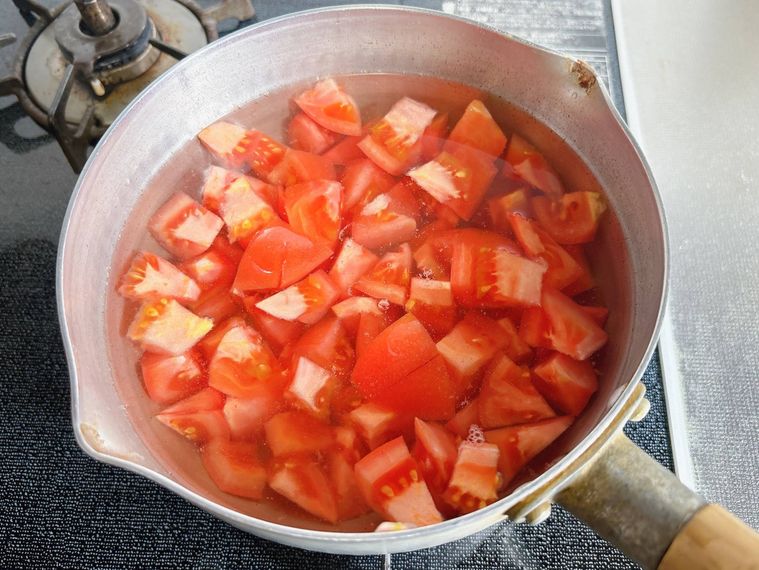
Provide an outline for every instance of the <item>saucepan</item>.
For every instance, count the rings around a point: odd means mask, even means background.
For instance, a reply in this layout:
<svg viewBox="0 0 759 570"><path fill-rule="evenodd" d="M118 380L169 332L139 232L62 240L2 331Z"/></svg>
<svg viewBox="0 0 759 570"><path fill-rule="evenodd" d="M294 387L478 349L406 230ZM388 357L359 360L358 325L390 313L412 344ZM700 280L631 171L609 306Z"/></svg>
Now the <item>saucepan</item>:
<svg viewBox="0 0 759 570"><path fill-rule="evenodd" d="M393 7L363 6L309 11L261 23L228 36L186 58L148 88L116 120L91 155L76 185L63 227L58 260L57 287L60 320L70 369L74 431L81 448L92 457L146 476L228 523L267 539L302 548L348 554L390 553L429 547L463 537L503 520L537 522L549 514L552 501L562 505L647 568L738 568L759 556L759 536L719 507L707 504L622 435L623 425L644 415L648 405L640 379L654 351L666 297L668 271L666 226L657 190L646 162L593 71L583 63L463 19L431 11ZM542 471L497 502L471 514L426 527L382 533L364 532L348 525L338 530L279 507L231 498L214 489L193 453L181 453L184 442L166 441L148 419L152 411L136 380L135 357L119 334L124 309L115 293L115 280L138 244L149 213L175 189L195 190L201 175L193 170L193 155L179 152L203 127L267 94L329 75L384 73L434 77L465 84L502 98L527 117L518 128L538 140L547 125L563 144L542 147L564 176L571 176L559 147L570 148L604 189L612 211L602 224L595 264L611 316L607 329L612 340L601 360L602 386L587 410L552 448ZM271 110L284 117L285 107Z"/></svg>

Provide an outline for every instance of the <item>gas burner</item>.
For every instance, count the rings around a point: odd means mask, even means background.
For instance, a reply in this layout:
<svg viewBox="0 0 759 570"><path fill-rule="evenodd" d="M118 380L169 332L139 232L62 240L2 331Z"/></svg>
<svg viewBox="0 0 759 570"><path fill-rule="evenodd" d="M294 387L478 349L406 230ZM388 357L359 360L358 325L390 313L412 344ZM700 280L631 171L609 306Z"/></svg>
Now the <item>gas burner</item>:
<svg viewBox="0 0 759 570"><path fill-rule="evenodd" d="M85 163L88 151L131 100L144 88L181 58L219 37L218 22L230 20L241 22L252 19L255 13L250 0L222 0L211 8L202 8L192 0L72 0L49 10L34 0L12 0L31 29L19 45L10 77L0 78L0 96L14 94L23 108L38 124L55 136L73 169L79 173ZM0 34L0 47L14 42L15 36Z"/></svg>

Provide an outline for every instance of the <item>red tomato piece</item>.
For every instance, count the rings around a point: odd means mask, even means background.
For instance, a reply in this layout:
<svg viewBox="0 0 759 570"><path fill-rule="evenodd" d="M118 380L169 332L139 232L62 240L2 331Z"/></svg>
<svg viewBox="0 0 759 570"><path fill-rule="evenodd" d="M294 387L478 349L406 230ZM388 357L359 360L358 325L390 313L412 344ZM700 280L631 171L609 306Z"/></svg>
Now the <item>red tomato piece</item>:
<svg viewBox="0 0 759 570"><path fill-rule="evenodd" d="M470 402L464 407L456 413L456 415L449 421L445 425L448 430L462 438L467 439L472 425L478 425L479 421L479 404L477 399Z"/></svg>
<svg viewBox="0 0 759 570"><path fill-rule="evenodd" d="M270 206L276 205L277 195L277 188L260 180L250 176L246 176L241 173L216 166L212 166L207 170L202 193L203 206L215 213L220 215L225 198L225 193L231 184L241 178L245 179L256 194Z"/></svg>
<svg viewBox="0 0 759 570"><path fill-rule="evenodd" d="M470 312L455 326L451 332L437 343L437 350L454 370L462 376L470 376L478 372L500 350L505 346L506 340L498 323L476 312Z"/></svg>
<svg viewBox="0 0 759 570"><path fill-rule="evenodd" d="M119 293L123 296L131 299L144 300L155 299L163 297L171 297L183 302L196 300L200 294L200 288L195 281L168 261L154 254L147 252L140 252L133 259L129 268L122 278Z"/></svg>
<svg viewBox="0 0 759 570"><path fill-rule="evenodd" d="M511 425L532 422L556 416L553 410L533 384L529 370L518 366L505 355L501 354L493 359L486 373L484 382L478 397L479 425L485 429L489 429Z"/></svg>
<svg viewBox="0 0 759 570"><path fill-rule="evenodd" d="M269 485L272 489L316 517L335 524L338 520L338 509L334 491L324 470L313 458L301 456L293 456L274 460L270 468Z"/></svg>
<svg viewBox="0 0 759 570"><path fill-rule="evenodd" d="M401 175L418 161L421 156L422 144L422 135L436 115L436 111L424 104L409 98L405 97L393 105L386 115L370 128L369 133L357 146L376 164L385 171L396 176Z"/></svg>
<svg viewBox="0 0 759 570"><path fill-rule="evenodd" d="M279 381L281 370L278 362L258 332L246 325L237 325L228 330L219 343L209 364L209 385L228 395L240 398L252 397L261 390L261 384L275 383Z"/></svg>
<svg viewBox="0 0 759 570"><path fill-rule="evenodd" d="M379 261L379 258L372 252L356 242L352 238L347 238L343 243L341 250L337 256L333 265L328 274L330 278L342 293L349 292L352 286Z"/></svg>
<svg viewBox="0 0 759 570"><path fill-rule="evenodd" d="M547 195L557 199L564 193L564 188L557 174L541 153L533 146L517 134L513 134L505 156L504 175L508 177L516 175Z"/></svg>
<svg viewBox="0 0 759 570"><path fill-rule="evenodd" d="M430 279L411 278L409 299L405 306L407 311L415 315L434 336L440 337L450 332L456 323L457 317L457 309L454 303L450 282Z"/></svg>
<svg viewBox="0 0 759 570"><path fill-rule="evenodd" d="M344 195L342 207L345 213L355 210L359 211L366 204L377 196L385 193L391 189L395 183L395 179L361 154L361 158L348 163L341 177L341 182L344 188Z"/></svg>
<svg viewBox="0 0 759 570"><path fill-rule="evenodd" d="M363 455L363 447L356 431L353 427L346 425L338 425L334 427L334 436L337 446L337 453L341 455L347 459L352 468L353 464Z"/></svg>
<svg viewBox="0 0 759 570"><path fill-rule="evenodd" d="M181 269L197 283L202 290L207 290L211 288L215 285L221 285L230 286L234 278L237 268L237 264L212 248L200 255L186 261L181 265Z"/></svg>
<svg viewBox="0 0 759 570"><path fill-rule="evenodd" d="M330 371L322 367L305 357L300 356L295 363L292 380L285 393L286 397L295 402L297 406L313 414L322 419L328 419L330 412L330 404L332 396L337 386L337 381Z"/></svg>
<svg viewBox="0 0 759 570"><path fill-rule="evenodd" d="M485 106L483 102L478 100L473 100L467 107L447 139L452 142L469 146L494 157L500 156L506 146L507 138Z"/></svg>
<svg viewBox="0 0 759 570"><path fill-rule="evenodd" d="M265 422L281 411L282 390L280 386L276 389L264 390L252 397L243 399L227 396L223 409L224 416L230 428L232 438L240 440L249 440L259 436L263 429Z"/></svg>
<svg viewBox="0 0 759 570"><path fill-rule="evenodd" d="M604 345L608 339L606 332L574 301L560 292L547 287L543 289L542 300L542 310L545 315L548 330L547 337L548 346L577 360L584 360Z"/></svg>
<svg viewBox="0 0 759 570"><path fill-rule="evenodd" d="M459 445L458 454L449 485L443 496L445 501L460 513L465 514L483 508L497 499L497 490L500 485L500 478L498 474L498 463L500 451L498 446L490 443L476 443L465 441Z"/></svg>
<svg viewBox="0 0 759 570"><path fill-rule="evenodd" d="M359 488L352 462L347 459L344 454L332 452L327 459L327 472L331 483L336 493L338 520L347 520L365 514L371 510L364 500L363 496Z"/></svg>
<svg viewBox="0 0 759 570"><path fill-rule="evenodd" d="M348 415L348 419L370 449L374 449L386 442L400 435L406 431L408 419L394 411L377 403L369 402L361 405L352 410Z"/></svg>
<svg viewBox="0 0 759 570"><path fill-rule="evenodd" d="M469 147L447 144L446 149L433 160L409 172L408 175L422 188L438 201L452 209L461 218L469 220L476 211L497 171L490 156Z"/></svg>
<svg viewBox="0 0 759 570"><path fill-rule="evenodd" d="M251 182L252 178L246 177L239 177L225 189L220 205L220 213L226 225L229 241L233 243L239 241L244 244L261 229L279 221L279 218L270 204L263 199L253 188Z"/></svg>
<svg viewBox="0 0 759 570"><path fill-rule="evenodd" d="M572 416L561 416L533 423L507 427L485 432L485 440L499 446L500 454L497 467L503 479L503 485L507 485L522 468L550 445L570 426L574 419Z"/></svg>
<svg viewBox="0 0 759 570"><path fill-rule="evenodd" d="M438 253L431 243L425 242L414 251L413 256L417 270L421 277L427 279L446 280L450 280L450 262L446 263L444 261L440 261Z"/></svg>
<svg viewBox="0 0 759 570"><path fill-rule="evenodd" d="M200 411L211 411L220 410L223 406L225 402L225 395L217 390L208 387L164 409L161 414L166 415L179 414L183 414Z"/></svg>
<svg viewBox="0 0 759 570"><path fill-rule="evenodd" d="M548 344L549 323L543 310L539 307L532 307L524 310L521 317L518 334L521 339L529 346L547 348Z"/></svg>
<svg viewBox="0 0 759 570"><path fill-rule="evenodd" d="M327 450L335 444L331 427L307 413L296 411L288 411L275 415L264 424L267 444L274 457L300 453L314 453Z"/></svg>
<svg viewBox="0 0 759 570"><path fill-rule="evenodd" d="M598 390L598 382L596 373L589 361L577 361L563 354L553 352L534 367L535 379L535 384L542 394L558 409L567 414L575 416L579 415L585 407L593 393Z"/></svg>
<svg viewBox="0 0 759 570"><path fill-rule="evenodd" d="M276 352L280 352L284 346L297 340L303 332L305 326L301 323L283 320L272 316L265 312L259 309L254 305L261 299L256 296L247 296L243 302L244 306L251 319L256 330L262 335L264 339Z"/></svg>
<svg viewBox="0 0 759 570"><path fill-rule="evenodd" d="M140 363L145 390L152 400L163 405L171 404L188 397L202 389L207 382L196 353L190 352L175 356L160 355L146 352L142 355Z"/></svg>
<svg viewBox="0 0 759 570"><path fill-rule="evenodd" d="M315 84L313 88L302 93L295 98L295 103L312 119L324 128L344 135L357 136L361 134L361 118L359 109L353 98L349 95L332 79L325 79Z"/></svg>
<svg viewBox="0 0 759 570"><path fill-rule="evenodd" d="M507 218L514 235L526 254L531 257L537 257L544 253L546 248L537 231L537 227L532 221L517 213L508 213Z"/></svg>
<svg viewBox="0 0 759 570"><path fill-rule="evenodd" d="M600 327L604 327L605 324L608 317L609 310L605 307L597 306L587 306L581 305L582 310L592 318Z"/></svg>
<svg viewBox="0 0 759 570"><path fill-rule="evenodd" d="M233 167L241 166L245 161L245 147L242 143L248 133L243 127L223 121L220 121L205 128L198 134L198 138L203 145L220 161Z"/></svg>
<svg viewBox="0 0 759 570"><path fill-rule="evenodd" d="M386 329L391 322L387 314L376 314L369 312L361 313L356 332L355 350L357 356L360 356L364 351L381 332Z"/></svg>
<svg viewBox="0 0 759 570"><path fill-rule="evenodd" d="M201 456L203 464L210 477L220 490L233 495L255 500L261 499L266 485L267 477L266 470L258 459L257 447L253 444L247 442L231 441L223 439L214 439L206 444L201 451Z"/></svg>
<svg viewBox="0 0 759 570"><path fill-rule="evenodd" d="M148 225L151 234L168 252L180 259L186 259L202 253L210 247L224 223L220 218L199 204L183 192L175 192L153 215L150 219Z"/></svg>
<svg viewBox="0 0 759 570"><path fill-rule="evenodd" d="M341 205L342 188L341 183L327 180L317 180L289 186L284 193L284 206L290 224L295 231L304 235L316 243L324 241L333 249L337 241L341 225L340 209Z"/></svg>
<svg viewBox="0 0 759 570"><path fill-rule="evenodd" d="M451 231L456 237L451 265L451 283L454 296L458 303L466 307L496 307L539 305L543 274L547 271L544 265L522 257L516 253L516 248L509 240L491 232L470 229Z"/></svg>
<svg viewBox="0 0 759 570"><path fill-rule="evenodd" d="M198 344L198 348L206 361L210 362L219 344L226 333L233 328L240 326L245 326L245 320L238 316L234 316L222 322L214 327L211 332L204 337Z"/></svg>
<svg viewBox="0 0 759 570"><path fill-rule="evenodd" d="M532 207L539 222L548 234L560 244L581 244L590 242L594 239L598 226L600 216L604 213L607 207L600 193L593 192L574 192L563 195L554 201L544 196L538 196L532 199Z"/></svg>
<svg viewBox="0 0 759 570"><path fill-rule="evenodd" d="M294 345L292 362L297 364L298 358L304 356L321 367L328 370L336 377L344 378L348 376L353 366L355 356L350 339L340 320L333 316L327 316L316 324L308 329Z"/></svg>
<svg viewBox="0 0 759 570"><path fill-rule="evenodd" d="M230 293L229 284L223 283L219 283L203 291L197 301L188 304L188 307L199 316L210 318L215 322L219 322L231 316L239 309L234 296Z"/></svg>
<svg viewBox="0 0 759 570"><path fill-rule="evenodd" d="M375 449L355 464L355 471L359 486L367 503L375 510L390 520L424 526L442 521L442 517L437 509L427 486L421 476L420 471L402 438L399 437Z"/></svg>
<svg viewBox="0 0 759 570"><path fill-rule="evenodd" d="M291 120L288 126L288 137L290 144L293 148L315 154L322 154L337 142L337 137L335 133L321 126L304 113L298 113Z"/></svg>
<svg viewBox="0 0 759 570"><path fill-rule="evenodd" d="M403 306L407 300L410 277L413 262L410 247L403 243L398 250L386 253L369 272L357 281L353 288L369 296Z"/></svg>
<svg viewBox="0 0 759 570"><path fill-rule="evenodd" d="M297 320L306 324L314 324L323 317L340 296L340 292L324 271L320 270L311 274L299 282L255 304L257 308L277 318L290 321Z"/></svg>
<svg viewBox="0 0 759 570"><path fill-rule="evenodd" d="M438 354L434 343L423 325L412 314L407 314L383 330L370 344L365 347L356 362L352 375L352 381L366 397L372 398L389 390L396 384L402 381L410 374L433 359Z"/></svg>
<svg viewBox="0 0 759 570"><path fill-rule="evenodd" d="M127 334L130 339L141 344L144 350L161 354L179 355L188 351L204 336L214 327L212 319L199 317L172 299L163 298L157 301L144 303L140 308L130 326Z"/></svg>
<svg viewBox="0 0 759 570"><path fill-rule="evenodd" d="M414 237L418 225L414 218L400 212L390 193L386 193L378 196L368 203L354 219L351 228L351 234L354 240L363 246L373 249L378 249L406 241Z"/></svg>
<svg viewBox="0 0 759 570"><path fill-rule="evenodd" d="M304 182L315 180L335 180L336 176L333 163L326 157L294 149L287 149L283 158L269 174L267 179L270 183L280 185L285 187Z"/></svg>
<svg viewBox="0 0 759 570"><path fill-rule="evenodd" d="M355 336L358 328L360 319L362 314L368 313L376 315L382 315L383 313L378 306L378 300L368 297L350 297L333 306L332 309L335 314L349 333Z"/></svg>
<svg viewBox="0 0 759 570"><path fill-rule="evenodd" d="M424 132L422 138L421 160L425 161L429 161L439 154L442 148L448 133L448 124L449 118L447 113L438 113Z"/></svg>
<svg viewBox="0 0 759 570"><path fill-rule="evenodd" d="M527 343L520 337L517 329L512 320L507 317L503 317L497 321L502 330L506 338L506 343L503 349L504 353L511 359L516 362L528 361L532 355L532 351Z"/></svg>
<svg viewBox="0 0 759 570"><path fill-rule="evenodd" d="M596 284L592 274L589 262L581 245L567 245L565 248L566 252L573 258L582 269L583 273L574 282L561 289L565 294L571 297L579 294L594 288Z"/></svg>
<svg viewBox="0 0 759 570"><path fill-rule="evenodd" d="M224 402L224 396L212 388L207 388L195 394L170 406L155 416L159 421L195 443L201 444L216 438L229 438L229 428L221 411L221 407Z"/></svg>
<svg viewBox="0 0 759 570"><path fill-rule="evenodd" d="M415 443L412 453L433 496L441 494L448 485L458 453L454 435L449 431L439 424L432 422L425 422L417 418L414 423L415 433Z"/></svg>
<svg viewBox="0 0 759 570"><path fill-rule="evenodd" d="M358 147L358 143L362 140L363 136L348 136L339 142L322 155L332 161L334 165L345 166L358 159L362 159L366 156Z"/></svg>
<svg viewBox="0 0 759 570"><path fill-rule="evenodd" d="M517 213L521 214L525 217L529 217L532 212L529 199L529 191L523 187L507 194L489 199L487 203L492 227L498 230L507 230L511 228L508 214Z"/></svg>

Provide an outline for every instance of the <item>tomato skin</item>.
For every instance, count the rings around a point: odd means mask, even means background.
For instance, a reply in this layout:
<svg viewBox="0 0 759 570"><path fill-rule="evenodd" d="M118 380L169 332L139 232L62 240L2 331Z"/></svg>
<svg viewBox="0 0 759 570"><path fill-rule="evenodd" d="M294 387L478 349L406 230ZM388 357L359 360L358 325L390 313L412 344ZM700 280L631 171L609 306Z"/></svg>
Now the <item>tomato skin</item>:
<svg viewBox="0 0 759 570"><path fill-rule="evenodd" d="M261 500L267 479L266 469L259 463L256 445L245 442L237 442L216 438L207 443L201 451L201 459L206 470L213 481L222 491L234 495L255 500Z"/></svg>
<svg viewBox="0 0 759 570"><path fill-rule="evenodd" d="M381 300L384 299L397 305L403 306L407 300L411 269L413 261L410 247L405 243L397 250L386 253L369 272L357 281L353 288L367 295Z"/></svg>
<svg viewBox="0 0 759 570"><path fill-rule="evenodd" d="M331 160L334 165L345 166L358 159L362 159L366 156L357 146L363 137L359 136L348 136L339 142L322 155Z"/></svg>
<svg viewBox="0 0 759 570"><path fill-rule="evenodd" d="M164 297L172 297L182 302L195 301L200 294L200 288L194 280L168 261L154 254L147 252L140 252L133 259L129 268L122 278L120 286L118 290L121 295L127 298L140 300L157 299Z"/></svg>
<svg viewBox="0 0 759 570"><path fill-rule="evenodd" d="M372 252L349 237L343 243L342 247L336 258L334 263L328 274L332 281L342 293L349 292L352 286L379 261L379 258Z"/></svg>
<svg viewBox="0 0 759 570"><path fill-rule="evenodd" d="M302 93L295 98L295 103L314 121L326 129L342 134L352 136L359 136L362 132L360 111L354 99L349 95L332 79L326 79L319 82L312 88Z"/></svg>
<svg viewBox="0 0 759 570"><path fill-rule="evenodd" d="M474 100L469 104L449 135L448 141L472 147L494 157L500 156L506 146L507 139L503 132L492 117L482 101Z"/></svg>
<svg viewBox="0 0 759 570"><path fill-rule="evenodd" d="M337 142L337 138L334 133L318 124L304 113L299 113L293 117L288 125L288 138L292 147L296 149L301 150L315 154L322 154Z"/></svg>
<svg viewBox="0 0 759 570"><path fill-rule="evenodd" d="M600 327L604 327L605 324L608 317L609 312L608 308L599 306L589 306L581 305L582 310L594 320Z"/></svg>
<svg viewBox="0 0 759 570"><path fill-rule="evenodd" d="M570 284L562 288L562 292L571 297L579 294L594 288L596 284L592 274L589 262L581 245L568 245L564 247L566 251L582 269L582 274L574 281Z"/></svg>
<svg viewBox="0 0 759 570"><path fill-rule="evenodd" d="M162 247L174 256L180 259L186 259L202 253L209 248L224 224L220 218L199 204L183 192L176 192L153 214L148 223L149 231Z"/></svg>
<svg viewBox="0 0 759 570"><path fill-rule="evenodd" d="M333 164L327 157L293 149L286 149L283 158L269 174L267 178L270 183L286 187L296 184L316 180L335 180L336 176Z"/></svg>
<svg viewBox="0 0 759 570"><path fill-rule="evenodd" d="M535 379L535 384L540 391L556 408L565 413L574 416L579 415L586 406L591 396L598 388L598 382L596 373L589 361L581 361L575 360L563 354L553 352L534 367Z"/></svg>
<svg viewBox="0 0 759 570"><path fill-rule="evenodd" d="M338 507L334 491L324 470L312 457L301 455L294 455L275 459L270 467L269 486L275 491L318 518L334 524L339 520Z"/></svg>
<svg viewBox="0 0 759 570"><path fill-rule="evenodd" d="M598 226L599 219L606 209L606 205L599 193L591 192L573 192L563 195L558 199L553 201L543 196L537 196L532 199L532 206L537 219L548 234L560 244L581 244L590 242L594 239Z"/></svg>
<svg viewBox="0 0 759 570"><path fill-rule="evenodd" d="M174 404L165 409L155 416L159 421L176 432L197 444L202 444L215 438L228 438L230 432L221 409L224 403L224 395L211 388L207 388Z"/></svg>
<svg viewBox="0 0 759 570"><path fill-rule="evenodd" d="M140 363L145 390L152 400L163 405L171 404L190 396L205 387L207 381L196 353L189 352L176 356L168 356L146 352L142 355Z"/></svg>
<svg viewBox="0 0 759 570"><path fill-rule="evenodd" d="M356 355L360 356L376 337L390 324L391 320L387 314L377 314L366 312L360 315L356 333L356 339L355 343L356 351Z"/></svg>
<svg viewBox="0 0 759 570"><path fill-rule="evenodd" d="M439 424L432 422L426 422L416 417L414 421L415 437L415 443L412 454L419 466L425 481L434 497L442 493L448 485L458 453L454 435L449 431Z"/></svg>
<svg viewBox="0 0 759 570"><path fill-rule="evenodd" d="M444 491L443 499L460 513L465 514L484 507L497 499L497 491L500 481L497 468L500 451L497 445L486 443L473 443L466 440L460 444L456 461L448 488Z"/></svg>
<svg viewBox="0 0 759 570"><path fill-rule="evenodd" d="M304 235L315 243L324 242L329 245L330 249L334 249L341 226L341 218L340 211L343 187L339 182L324 180L314 180L287 187L284 192L284 205L290 225L295 231Z"/></svg>
<svg viewBox="0 0 759 570"><path fill-rule="evenodd" d="M327 450L334 445L333 433L328 425L316 419L306 412L286 411L273 416L264 425L267 445L275 457L301 453L314 453Z"/></svg>
<svg viewBox="0 0 759 570"><path fill-rule="evenodd" d="M199 317L172 299L163 298L157 301L145 303L141 306L129 328L127 334L130 339L140 343L143 349L152 352L177 356L188 351L204 336L211 330L213 323L212 319Z"/></svg>
<svg viewBox="0 0 759 570"><path fill-rule="evenodd" d="M393 187L396 180L362 154L361 157L348 163L340 179L345 191L342 207L344 213L361 210L363 206L377 196L385 193Z"/></svg>

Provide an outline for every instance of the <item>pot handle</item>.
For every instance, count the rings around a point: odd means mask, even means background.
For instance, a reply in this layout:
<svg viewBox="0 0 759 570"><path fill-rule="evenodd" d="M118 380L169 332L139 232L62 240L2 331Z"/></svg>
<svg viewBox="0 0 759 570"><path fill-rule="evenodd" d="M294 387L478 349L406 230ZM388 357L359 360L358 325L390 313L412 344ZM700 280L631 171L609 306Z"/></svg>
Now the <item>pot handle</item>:
<svg viewBox="0 0 759 570"><path fill-rule="evenodd" d="M671 570L716 570L759 569L759 535L734 516L717 505L705 503L703 499L686 487L670 472L630 441L623 433L619 432L569 484L555 496L555 500L646 569Z"/></svg>

